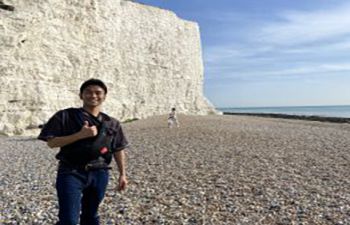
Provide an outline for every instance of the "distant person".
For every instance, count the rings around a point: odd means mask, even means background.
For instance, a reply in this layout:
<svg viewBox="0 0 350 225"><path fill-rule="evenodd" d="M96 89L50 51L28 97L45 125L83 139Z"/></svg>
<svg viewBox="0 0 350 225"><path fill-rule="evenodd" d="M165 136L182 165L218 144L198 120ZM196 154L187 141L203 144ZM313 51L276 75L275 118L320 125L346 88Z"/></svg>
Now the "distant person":
<svg viewBox="0 0 350 225"><path fill-rule="evenodd" d="M55 225L74 225L78 224L80 216L80 225L99 225L98 207L104 197L109 177L109 165L113 156L118 166L119 172L118 189L122 190L126 189L127 183L125 164L125 154L124 149L128 146L128 142L124 135L119 121L101 112L101 107L106 98L107 91L107 87L101 80L95 79L91 79L84 82L81 86L79 95L83 104L82 108L70 108L59 111L45 124L38 138L38 139L46 141L50 148L61 147L56 157L59 161L56 184L59 207L59 222Z"/></svg>
<svg viewBox="0 0 350 225"><path fill-rule="evenodd" d="M176 115L176 109L174 108L172 108L170 114L169 112L168 121L168 127L171 128L175 125L177 126L175 127L179 127L179 122Z"/></svg>

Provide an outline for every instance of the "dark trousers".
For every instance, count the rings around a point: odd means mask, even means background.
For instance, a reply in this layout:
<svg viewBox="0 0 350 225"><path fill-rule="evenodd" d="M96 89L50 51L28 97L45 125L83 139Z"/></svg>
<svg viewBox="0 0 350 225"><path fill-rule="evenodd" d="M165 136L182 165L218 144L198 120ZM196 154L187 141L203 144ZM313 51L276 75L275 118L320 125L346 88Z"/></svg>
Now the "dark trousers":
<svg viewBox="0 0 350 225"><path fill-rule="evenodd" d="M109 175L108 170L102 169L91 171L86 171L78 169L74 169L62 164L59 167L57 175L56 186L59 204L59 222L55 225L77 225L79 221L79 215L80 217L80 225L99 225L98 208L104 196L108 182Z"/></svg>

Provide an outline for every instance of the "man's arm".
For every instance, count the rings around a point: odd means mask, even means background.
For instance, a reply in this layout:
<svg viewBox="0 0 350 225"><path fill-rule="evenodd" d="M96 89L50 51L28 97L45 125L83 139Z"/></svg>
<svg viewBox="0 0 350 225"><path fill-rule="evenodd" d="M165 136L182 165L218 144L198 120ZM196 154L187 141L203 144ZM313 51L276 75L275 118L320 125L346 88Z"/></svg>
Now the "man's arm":
<svg viewBox="0 0 350 225"><path fill-rule="evenodd" d="M125 190L128 182L127 181L126 172L125 157L125 153L124 149L119 151L118 151L113 154L115 155L113 155L118 167L119 173L119 183L118 190L120 191Z"/></svg>
<svg viewBox="0 0 350 225"><path fill-rule="evenodd" d="M85 121L83 126L80 131L71 135L59 137L55 137L48 139L47 144L50 148L61 147L72 143L81 139L82 139L95 136L98 134L98 131L96 126L89 126L88 122L86 121Z"/></svg>

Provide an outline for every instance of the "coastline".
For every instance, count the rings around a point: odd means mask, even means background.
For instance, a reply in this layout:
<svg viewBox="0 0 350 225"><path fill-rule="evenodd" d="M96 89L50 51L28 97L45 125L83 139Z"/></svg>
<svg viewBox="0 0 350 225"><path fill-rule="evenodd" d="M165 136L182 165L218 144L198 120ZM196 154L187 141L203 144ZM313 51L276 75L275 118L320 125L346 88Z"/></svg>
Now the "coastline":
<svg viewBox="0 0 350 225"><path fill-rule="evenodd" d="M273 113L245 113L227 112L223 112L223 115L228 115L245 116L249 116L264 117L271 118L290 119L304 120L313 121L325 122L340 123L350 123L350 118L340 117L331 117L310 115L293 115L289 114Z"/></svg>

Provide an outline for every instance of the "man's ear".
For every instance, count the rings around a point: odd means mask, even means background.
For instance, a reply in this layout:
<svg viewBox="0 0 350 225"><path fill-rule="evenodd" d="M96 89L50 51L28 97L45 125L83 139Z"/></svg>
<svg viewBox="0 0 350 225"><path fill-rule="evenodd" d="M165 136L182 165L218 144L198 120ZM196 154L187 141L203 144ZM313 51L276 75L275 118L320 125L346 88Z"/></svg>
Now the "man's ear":
<svg viewBox="0 0 350 225"><path fill-rule="evenodd" d="M83 94L79 93L79 97L82 101L82 95Z"/></svg>

